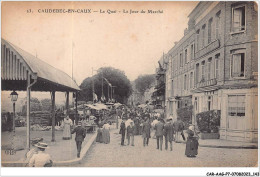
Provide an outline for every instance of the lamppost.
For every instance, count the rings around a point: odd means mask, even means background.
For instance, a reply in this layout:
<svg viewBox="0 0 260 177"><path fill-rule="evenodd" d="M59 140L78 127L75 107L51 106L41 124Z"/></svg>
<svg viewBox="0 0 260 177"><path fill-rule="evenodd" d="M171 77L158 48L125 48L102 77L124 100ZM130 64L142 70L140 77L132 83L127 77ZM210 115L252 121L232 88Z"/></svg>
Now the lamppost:
<svg viewBox="0 0 260 177"><path fill-rule="evenodd" d="M11 96L11 100L13 103L13 132L15 132L15 102L16 102L18 98L18 94L14 91L9 95Z"/></svg>

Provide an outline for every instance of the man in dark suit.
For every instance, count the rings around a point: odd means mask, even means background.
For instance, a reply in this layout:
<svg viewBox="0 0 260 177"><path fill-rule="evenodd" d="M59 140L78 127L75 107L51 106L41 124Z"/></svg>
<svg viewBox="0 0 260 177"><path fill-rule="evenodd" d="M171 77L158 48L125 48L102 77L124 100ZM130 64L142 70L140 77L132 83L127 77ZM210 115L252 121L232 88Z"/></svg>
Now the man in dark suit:
<svg viewBox="0 0 260 177"><path fill-rule="evenodd" d="M145 117L145 122L143 123L142 130L143 144L144 148L146 144L148 146L150 135L150 129L151 127L148 117Z"/></svg>
<svg viewBox="0 0 260 177"><path fill-rule="evenodd" d="M164 128L163 119L159 119L159 121L155 126L155 130L156 130L155 134L157 139L157 149L159 149L159 143L160 145L160 149L162 152L163 137L163 132Z"/></svg>
<svg viewBox="0 0 260 177"><path fill-rule="evenodd" d="M174 129L172 121L172 120L171 116L169 119L168 117L166 124L164 125L165 137L165 148L167 151L168 147L168 142L170 142L170 149L172 152L172 143L173 139Z"/></svg>
<svg viewBox="0 0 260 177"><path fill-rule="evenodd" d="M126 126L124 121L123 119L120 126L120 130L119 134L121 134L121 146L125 146L124 143L126 128Z"/></svg>
<svg viewBox="0 0 260 177"><path fill-rule="evenodd" d="M76 141L77 151L77 156L79 159L80 155L82 142L83 142L86 135L86 131L82 126L82 124L79 120L78 125L78 126L74 128L75 129L71 132L72 134L76 132L75 141Z"/></svg>

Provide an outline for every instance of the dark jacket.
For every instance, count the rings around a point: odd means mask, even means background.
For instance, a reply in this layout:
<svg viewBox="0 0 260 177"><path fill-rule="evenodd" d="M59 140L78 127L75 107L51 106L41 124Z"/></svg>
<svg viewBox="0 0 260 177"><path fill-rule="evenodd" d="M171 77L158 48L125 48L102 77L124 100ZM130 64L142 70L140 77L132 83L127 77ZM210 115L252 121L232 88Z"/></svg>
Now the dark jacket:
<svg viewBox="0 0 260 177"><path fill-rule="evenodd" d="M119 134L124 134L126 129L125 122L121 122Z"/></svg>
<svg viewBox="0 0 260 177"><path fill-rule="evenodd" d="M163 133L164 125L163 123L159 121L155 126L155 131L156 129L155 135L158 136L163 136L164 131Z"/></svg>
<svg viewBox="0 0 260 177"><path fill-rule="evenodd" d="M178 120L174 122L174 128L176 132L180 132L184 130L184 122L182 120Z"/></svg>
<svg viewBox="0 0 260 177"><path fill-rule="evenodd" d="M165 124L164 127L165 136L167 141L173 141L173 138L174 128L172 123L169 122Z"/></svg>
<svg viewBox="0 0 260 177"><path fill-rule="evenodd" d="M150 138L150 127L151 129L150 123L146 122L144 122L143 125L142 130L142 134L143 138Z"/></svg>
<svg viewBox="0 0 260 177"><path fill-rule="evenodd" d="M198 154L198 148L199 144L197 139L196 138L195 136L194 138L194 133L193 131L188 129L187 131L188 135L187 141L186 144L185 155L189 156L193 156Z"/></svg>
<svg viewBox="0 0 260 177"><path fill-rule="evenodd" d="M127 128L127 136L134 135L134 126L131 127L130 124Z"/></svg>
<svg viewBox="0 0 260 177"><path fill-rule="evenodd" d="M77 128L76 126L72 132L71 131L72 134L76 132L75 141L84 141L84 139L86 135L86 130L81 126L77 126Z"/></svg>

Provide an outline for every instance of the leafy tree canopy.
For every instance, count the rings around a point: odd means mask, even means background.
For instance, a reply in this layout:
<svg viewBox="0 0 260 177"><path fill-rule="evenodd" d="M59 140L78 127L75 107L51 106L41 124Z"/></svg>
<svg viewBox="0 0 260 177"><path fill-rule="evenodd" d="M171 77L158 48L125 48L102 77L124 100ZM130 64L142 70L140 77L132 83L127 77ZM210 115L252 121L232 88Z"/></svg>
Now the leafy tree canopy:
<svg viewBox="0 0 260 177"><path fill-rule="evenodd" d="M135 85L135 87L139 93L140 92L143 96L145 92L145 91L150 88L151 88L152 85L155 81L155 75L153 74L145 74L147 75L142 75L138 76L138 78L134 81Z"/></svg>
<svg viewBox="0 0 260 177"><path fill-rule="evenodd" d="M94 79L94 91L98 98L98 100L100 100L102 95L102 83L103 81L103 94L107 100L112 97L111 96L111 88L107 82L108 81L113 87L113 91L112 95L115 100L122 103L126 103L127 102L127 98L131 95L132 91L132 88L129 80L123 71L116 69L112 67L103 67L98 69L97 74L92 77L87 77L89 78L84 79L80 86L81 90L79 97L79 101L92 101L93 97L92 92L92 84ZM102 80L102 76L106 79Z"/></svg>

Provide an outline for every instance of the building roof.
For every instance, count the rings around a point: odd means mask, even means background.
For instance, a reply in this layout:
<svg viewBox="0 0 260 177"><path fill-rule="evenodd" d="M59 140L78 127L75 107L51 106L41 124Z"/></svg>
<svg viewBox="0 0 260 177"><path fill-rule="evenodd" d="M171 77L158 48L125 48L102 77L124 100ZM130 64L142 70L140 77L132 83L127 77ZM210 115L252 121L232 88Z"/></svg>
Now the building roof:
<svg viewBox="0 0 260 177"><path fill-rule="evenodd" d="M34 74L37 78L37 82L41 82L43 83L36 83L32 90L41 91L49 91L48 87L51 85L52 86L52 90L61 91L76 91L80 90L79 86L76 83L69 75L62 71L50 65L38 58L20 48L9 42L3 39L2 39L1 43L5 45L7 46L5 47L10 47L10 49L14 54L19 61L22 62L30 74ZM18 80L14 76L9 78L8 77L4 78L4 80ZM10 67L11 69L16 68L14 69L19 69L14 67ZM43 88L44 85L46 85L46 88ZM37 84L38 84L38 88L36 88ZM3 80L3 76L2 79Z"/></svg>

